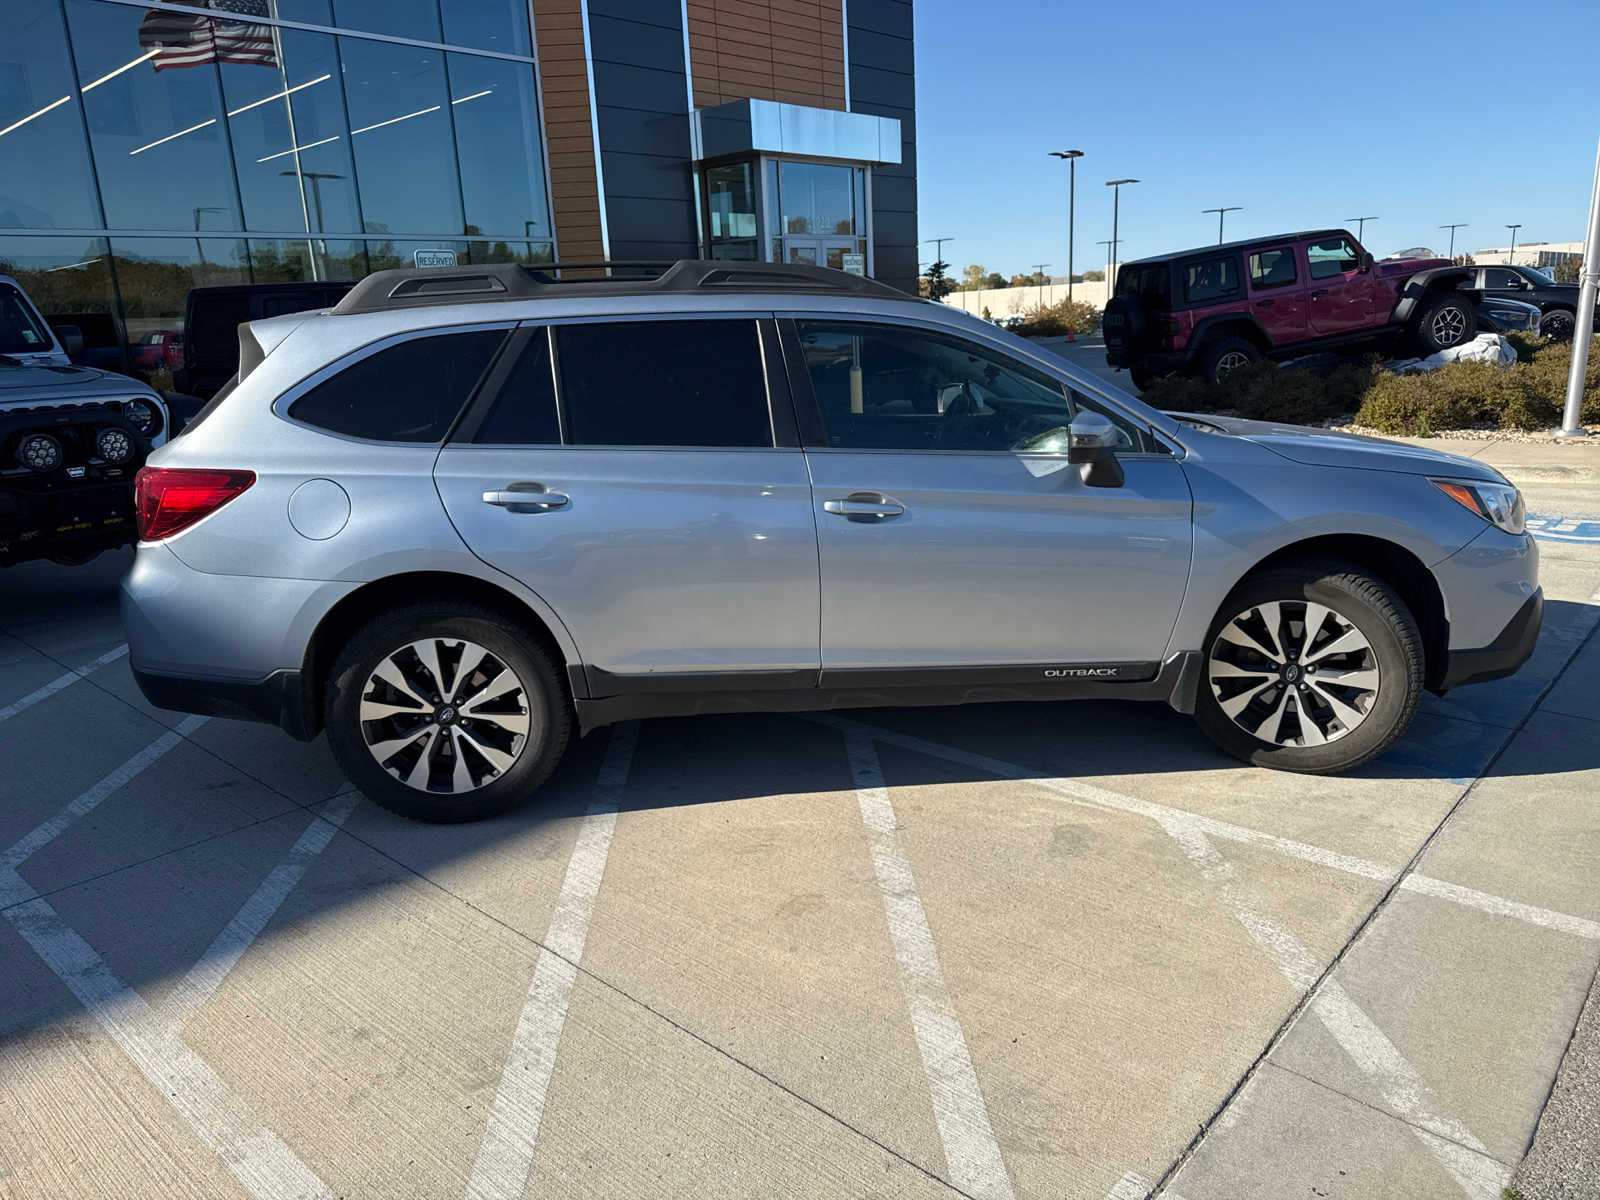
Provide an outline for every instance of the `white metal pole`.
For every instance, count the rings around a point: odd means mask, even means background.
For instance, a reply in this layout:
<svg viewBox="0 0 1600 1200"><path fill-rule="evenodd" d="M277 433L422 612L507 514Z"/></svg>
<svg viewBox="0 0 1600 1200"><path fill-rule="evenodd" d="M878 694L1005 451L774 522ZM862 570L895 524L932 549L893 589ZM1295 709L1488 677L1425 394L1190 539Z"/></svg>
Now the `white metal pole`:
<svg viewBox="0 0 1600 1200"><path fill-rule="evenodd" d="M1580 420L1588 358L1594 331L1594 321L1597 297L1600 292L1600 143L1597 143L1596 161L1575 326L1571 361L1562 426L1557 432L1558 436L1569 437L1585 436Z"/></svg>

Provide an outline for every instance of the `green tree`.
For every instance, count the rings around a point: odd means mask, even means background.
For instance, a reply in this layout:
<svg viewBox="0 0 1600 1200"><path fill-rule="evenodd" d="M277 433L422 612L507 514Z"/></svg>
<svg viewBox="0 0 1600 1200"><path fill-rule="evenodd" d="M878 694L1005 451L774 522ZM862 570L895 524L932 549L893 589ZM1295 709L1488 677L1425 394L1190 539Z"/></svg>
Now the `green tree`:
<svg viewBox="0 0 1600 1200"><path fill-rule="evenodd" d="M1580 270L1580 260L1574 257L1560 259L1552 268L1552 274L1557 283L1577 283Z"/></svg>
<svg viewBox="0 0 1600 1200"><path fill-rule="evenodd" d="M963 271L961 286L961 290L974 290L982 287L988 275L987 268L979 264L969 264Z"/></svg>
<svg viewBox="0 0 1600 1200"><path fill-rule="evenodd" d="M985 279L982 286L989 289L996 289L1005 287L1007 283L1006 278L997 272L992 272Z"/></svg>
<svg viewBox="0 0 1600 1200"><path fill-rule="evenodd" d="M1080 277L1083 282L1099 282L1104 281L1105 275L1103 271L1098 269L1089 269L1082 272Z"/></svg>
<svg viewBox="0 0 1600 1200"><path fill-rule="evenodd" d="M942 299L956 289L956 284L946 276L950 264L937 259L930 266L921 283L919 290L927 298L937 301Z"/></svg>

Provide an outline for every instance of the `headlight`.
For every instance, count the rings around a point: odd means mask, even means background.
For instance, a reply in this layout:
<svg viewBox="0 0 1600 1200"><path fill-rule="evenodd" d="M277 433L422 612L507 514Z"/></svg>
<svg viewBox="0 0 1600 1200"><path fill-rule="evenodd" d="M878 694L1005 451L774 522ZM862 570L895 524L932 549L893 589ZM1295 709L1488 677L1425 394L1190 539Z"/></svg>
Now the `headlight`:
<svg viewBox="0 0 1600 1200"><path fill-rule="evenodd" d="M146 400L134 399L126 402L124 410L129 423L141 436L148 438L160 431L161 419L154 407Z"/></svg>
<svg viewBox="0 0 1600 1200"><path fill-rule="evenodd" d="M60 467L63 460L63 450L60 442L49 434L35 433L24 437L18 445L16 457L19 464L39 472L50 472Z"/></svg>
<svg viewBox="0 0 1600 1200"><path fill-rule="evenodd" d="M1437 479L1429 479L1439 490L1462 505L1508 533L1521 536L1525 528L1525 506L1519 490L1510 485L1474 481L1470 483Z"/></svg>
<svg viewBox="0 0 1600 1200"><path fill-rule="evenodd" d="M95 448L100 457L110 464L119 464L129 459L133 452L133 442L123 430L112 427L100 429L95 438Z"/></svg>

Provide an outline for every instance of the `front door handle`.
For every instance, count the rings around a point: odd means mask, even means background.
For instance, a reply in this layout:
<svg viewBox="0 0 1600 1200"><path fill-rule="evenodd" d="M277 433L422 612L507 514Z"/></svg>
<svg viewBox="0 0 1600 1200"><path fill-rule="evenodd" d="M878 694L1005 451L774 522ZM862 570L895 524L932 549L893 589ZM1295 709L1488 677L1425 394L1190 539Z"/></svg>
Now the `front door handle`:
<svg viewBox="0 0 1600 1200"><path fill-rule="evenodd" d="M1272 299L1255 300L1256 307L1269 307L1271 306L1276 302Z"/></svg>
<svg viewBox="0 0 1600 1200"><path fill-rule="evenodd" d="M482 493L482 501L487 504L503 507L513 512L528 513L547 511L564 507L571 501L567 494L550 490L543 483L520 481L508 484L505 490L489 490Z"/></svg>
<svg viewBox="0 0 1600 1200"><path fill-rule="evenodd" d="M892 518L906 512L903 505L889 497L877 492L854 492L846 497L824 500L823 508L826 513L844 516L853 521L877 521Z"/></svg>
<svg viewBox="0 0 1600 1200"><path fill-rule="evenodd" d="M1328 289L1319 289L1311 292L1310 295L1312 299L1324 297L1330 294Z"/></svg>

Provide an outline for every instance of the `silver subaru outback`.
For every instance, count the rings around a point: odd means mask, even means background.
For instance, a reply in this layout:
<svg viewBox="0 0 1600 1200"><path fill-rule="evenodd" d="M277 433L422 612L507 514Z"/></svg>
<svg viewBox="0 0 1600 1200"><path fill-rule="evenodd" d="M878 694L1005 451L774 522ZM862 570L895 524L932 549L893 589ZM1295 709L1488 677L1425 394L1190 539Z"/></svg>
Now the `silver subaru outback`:
<svg viewBox="0 0 1600 1200"><path fill-rule="evenodd" d="M515 265L378 272L329 310L241 325L237 379L138 475L140 544L122 596L132 662L145 696L162 707L272 721L303 740L325 729L343 770L376 803L424 821L476 819L523 801L550 775L573 732L653 715L1085 697L1156 699L1189 713L1224 751L1255 764L1313 773L1345 771L1381 753L1409 724L1422 692L1508 675L1530 654L1543 604L1520 494L1494 469L1461 457L1319 430L1156 411L992 325L869 280L817 268L687 261L641 278L575 278Z"/></svg>

